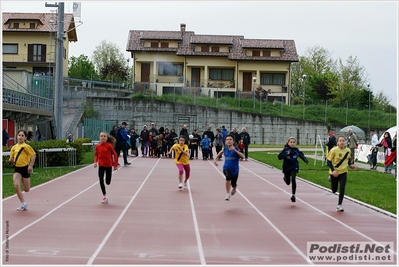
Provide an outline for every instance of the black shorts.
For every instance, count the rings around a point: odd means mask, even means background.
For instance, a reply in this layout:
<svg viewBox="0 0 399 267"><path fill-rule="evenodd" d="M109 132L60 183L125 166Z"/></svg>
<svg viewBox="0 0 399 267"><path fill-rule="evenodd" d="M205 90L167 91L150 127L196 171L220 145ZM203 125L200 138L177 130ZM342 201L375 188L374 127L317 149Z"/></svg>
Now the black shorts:
<svg viewBox="0 0 399 267"><path fill-rule="evenodd" d="M14 169L14 173L20 173L23 178L30 178L30 173L28 173L28 166L30 165L25 165L27 166L19 167L15 166Z"/></svg>
<svg viewBox="0 0 399 267"><path fill-rule="evenodd" d="M231 185L234 189L237 185L238 175L232 175L231 171L227 169L226 169L224 170L223 171L223 172L226 178L226 181L231 181Z"/></svg>

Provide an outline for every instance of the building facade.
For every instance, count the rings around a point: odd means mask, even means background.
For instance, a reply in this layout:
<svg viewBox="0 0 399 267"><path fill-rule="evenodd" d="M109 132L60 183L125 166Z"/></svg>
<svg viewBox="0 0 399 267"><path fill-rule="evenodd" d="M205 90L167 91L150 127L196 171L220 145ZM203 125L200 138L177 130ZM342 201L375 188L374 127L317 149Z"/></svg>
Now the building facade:
<svg viewBox="0 0 399 267"><path fill-rule="evenodd" d="M298 56L294 40L246 39L242 36L220 35L198 35L191 31L186 31L186 24L180 24L180 31L155 31L131 30L128 35L127 50L133 60L133 84L137 91L153 90L158 95L188 91L196 94L207 95L211 97L227 95L234 96L238 93L244 97L256 97L269 102L277 101L289 104L291 77L291 62L298 62Z"/></svg>
<svg viewBox="0 0 399 267"><path fill-rule="evenodd" d="M22 69L26 70L35 75L47 75L51 76L55 73L57 25L57 14L53 13L10 13L4 12L2 15L2 44L3 68ZM63 76L67 78L68 72L69 42L77 42L77 31L76 33L74 18L72 14L64 14L64 33L65 31L63 46L64 46L63 65Z"/></svg>

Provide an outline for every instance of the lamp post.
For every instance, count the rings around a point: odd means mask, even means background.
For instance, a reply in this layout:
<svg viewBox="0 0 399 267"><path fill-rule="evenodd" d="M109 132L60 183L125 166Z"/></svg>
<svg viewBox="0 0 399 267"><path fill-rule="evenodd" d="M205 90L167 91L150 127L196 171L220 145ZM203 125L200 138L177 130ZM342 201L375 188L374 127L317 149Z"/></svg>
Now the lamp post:
<svg viewBox="0 0 399 267"><path fill-rule="evenodd" d="M303 74L302 78L303 84L303 119L305 119L305 100L306 86L305 81L307 77L306 74Z"/></svg>
<svg viewBox="0 0 399 267"><path fill-rule="evenodd" d="M368 128L370 128L370 118L371 104L371 96L370 89L370 85L368 82L367 84L369 96L369 113L368 124Z"/></svg>
<svg viewBox="0 0 399 267"><path fill-rule="evenodd" d="M257 78L255 77L253 77L253 109L255 109L255 89Z"/></svg>

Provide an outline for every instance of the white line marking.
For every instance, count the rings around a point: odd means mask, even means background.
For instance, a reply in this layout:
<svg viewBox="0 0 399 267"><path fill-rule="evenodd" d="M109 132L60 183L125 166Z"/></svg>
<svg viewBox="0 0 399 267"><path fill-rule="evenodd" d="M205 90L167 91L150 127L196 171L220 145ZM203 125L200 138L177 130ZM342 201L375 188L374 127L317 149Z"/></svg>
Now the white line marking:
<svg viewBox="0 0 399 267"><path fill-rule="evenodd" d="M189 180L187 181L188 186L189 196L191 207L192 212L193 220L195 231L197 241L198 249L201 265L206 265L206 262L203 249L202 243L199 230L198 224L195 211L194 204L192 196L191 191Z"/></svg>
<svg viewBox="0 0 399 267"><path fill-rule="evenodd" d="M150 171L147 176L131 199L127 205L106 235L96 250L92 255L87 263L87 265L92 265L94 260L103 248L111 235L126 213L128 209L131 205L135 199L138 194L141 190L155 168L161 159L158 159L154 166L153 167Z"/></svg>
<svg viewBox="0 0 399 267"><path fill-rule="evenodd" d="M297 197L296 199L300 201L308 206L322 214L331 219L337 222L348 229L373 242L377 244L382 246L382 244L375 240L365 234L364 234L348 225L335 218L319 209L308 203L304 201ZM269 181L257 174L247 168L243 167L243 168L257 177L263 180L273 186L283 191L288 194L290 194L277 185ZM397 252L393 251L395 255L397 254L395 253Z"/></svg>
<svg viewBox="0 0 399 267"><path fill-rule="evenodd" d="M241 191L237 189L237 193L239 193L253 208L275 231L298 253L306 262L313 265L314 263L308 259L306 255L286 236L263 214L260 210L258 210L256 206L240 192ZM217 167L213 164L212 164L217 171L224 177L224 174L220 172L220 170L216 168ZM249 171L248 169L243 167L245 169ZM261 176L259 176L255 174L255 175L259 177ZM252 173L254 174L255 173L251 172Z"/></svg>
<svg viewBox="0 0 399 267"><path fill-rule="evenodd" d="M8 240L10 240L16 236L30 227L34 225L42 220L47 217L54 212L64 205L71 201L85 192L90 189L94 186L98 184L100 182L96 182L87 188L71 198L59 205L43 216L29 224L22 228L18 231L13 234L14 235L9 236ZM6 244L5 243L7 239L3 241L2 244Z"/></svg>

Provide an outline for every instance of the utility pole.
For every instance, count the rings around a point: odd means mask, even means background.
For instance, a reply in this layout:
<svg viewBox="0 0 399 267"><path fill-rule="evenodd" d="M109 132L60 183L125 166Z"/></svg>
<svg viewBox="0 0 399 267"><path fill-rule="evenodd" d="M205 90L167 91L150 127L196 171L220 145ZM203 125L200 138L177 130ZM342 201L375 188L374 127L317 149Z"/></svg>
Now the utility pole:
<svg viewBox="0 0 399 267"><path fill-rule="evenodd" d="M54 100L54 112L56 124L56 138L60 140L63 138L63 134L62 130L63 126L62 124L63 108L63 61L64 47L63 43L65 38L64 37L64 3L62 2L55 4L47 4L47 1L45 4L46 7L58 7L57 16L57 25L56 52L55 77Z"/></svg>

